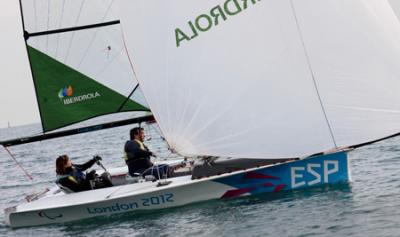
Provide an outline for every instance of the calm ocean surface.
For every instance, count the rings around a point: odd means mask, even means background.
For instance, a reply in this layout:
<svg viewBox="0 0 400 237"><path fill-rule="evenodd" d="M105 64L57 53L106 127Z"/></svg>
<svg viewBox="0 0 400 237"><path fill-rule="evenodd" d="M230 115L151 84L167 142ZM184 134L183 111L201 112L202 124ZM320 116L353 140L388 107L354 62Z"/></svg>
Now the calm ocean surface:
<svg viewBox="0 0 400 237"><path fill-rule="evenodd" d="M0 236L172 236L364 236L400 236L400 138L395 138L359 149L350 153L352 176L353 182L348 185L339 185L271 195L271 194L228 200L218 200L142 214L132 214L98 218L71 223L28 228L12 229L5 226L3 210L0 215ZM128 138L128 132L132 125L118 128L13 147L10 150L34 178L33 182L28 179L2 147L0 147L0 190L1 194L0 209L16 204L27 195L53 185L55 178L55 158L61 154L69 154L76 163L83 162L89 159L95 154L102 155L105 167L115 167L124 165L122 158L122 146ZM0 130L0 140L26 135L40 133L40 125L25 126ZM170 156L154 127L146 127L149 140L145 143L160 156Z"/></svg>

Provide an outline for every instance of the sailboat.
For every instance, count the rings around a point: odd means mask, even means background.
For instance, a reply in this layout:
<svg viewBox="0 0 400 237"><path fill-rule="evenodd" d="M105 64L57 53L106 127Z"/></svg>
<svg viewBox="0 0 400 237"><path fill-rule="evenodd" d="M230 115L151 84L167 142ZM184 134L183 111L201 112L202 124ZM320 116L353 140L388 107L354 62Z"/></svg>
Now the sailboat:
<svg viewBox="0 0 400 237"><path fill-rule="evenodd" d="M76 193L68 193L56 186L45 193L19 205L6 209L6 223L13 227L29 226L65 222L120 213L166 208L213 199L238 197L255 194L277 192L351 181L348 153L353 149L398 135L400 131L400 69L400 24L388 2L380 0L316 0L300 1L286 0L252 1L224 0L182 1L118 0L123 32L123 41L144 96L170 148L183 156L196 158L197 162L191 169L191 174L154 182L143 180L134 182L127 177L113 187ZM70 84L68 80L59 95L68 96ZM55 118L49 129L58 126L59 120ZM42 57L41 50L30 50ZM70 27L71 30L86 27ZM39 100L39 106L47 107ZM35 33L25 33L29 37Z"/></svg>

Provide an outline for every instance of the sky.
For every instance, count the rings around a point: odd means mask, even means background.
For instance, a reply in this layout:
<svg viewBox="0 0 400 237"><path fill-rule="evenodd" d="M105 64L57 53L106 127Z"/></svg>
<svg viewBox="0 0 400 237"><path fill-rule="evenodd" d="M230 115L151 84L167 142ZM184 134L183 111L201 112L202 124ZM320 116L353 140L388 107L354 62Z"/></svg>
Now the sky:
<svg viewBox="0 0 400 237"><path fill-rule="evenodd" d="M30 69L23 37L23 33L19 8L19 1L13 0L2 0L0 3L0 30L1 34L0 41L0 128L7 127L9 122L11 126L15 126L34 123L38 123L40 120Z"/></svg>
<svg viewBox="0 0 400 237"><path fill-rule="evenodd" d="M19 5L19 1L13 0L0 0L0 30L1 34L0 41L0 128L8 126L8 122L12 126L16 126L40 122L40 118L32 79L26 50L23 35ZM395 10L400 14L400 0L389 0Z"/></svg>

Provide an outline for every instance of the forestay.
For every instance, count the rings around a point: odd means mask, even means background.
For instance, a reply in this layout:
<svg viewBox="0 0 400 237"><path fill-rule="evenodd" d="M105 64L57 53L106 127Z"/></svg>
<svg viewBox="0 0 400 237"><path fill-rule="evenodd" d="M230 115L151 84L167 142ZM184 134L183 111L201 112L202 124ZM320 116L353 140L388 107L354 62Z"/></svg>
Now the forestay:
<svg viewBox="0 0 400 237"><path fill-rule="evenodd" d="M173 0L119 0L123 27L129 52L133 59L138 79L145 96L169 144L183 155L210 155L257 158L296 157L315 153L333 148L358 144L385 137L400 132L400 25L387 0Z"/></svg>
<svg viewBox="0 0 400 237"><path fill-rule="evenodd" d="M149 111L142 104L136 101L141 98L132 95L137 85L134 73L125 50L118 18L115 14L115 5L113 0L92 1L78 0L71 1L61 0L57 1L47 0L21 0L22 14L24 22L25 37L27 41L27 46L37 97L44 132L52 130L81 121L102 115L126 111ZM99 27L84 27L102 23L106 25ZM84 29L70 30L76 27L83 27Z"/></svg>

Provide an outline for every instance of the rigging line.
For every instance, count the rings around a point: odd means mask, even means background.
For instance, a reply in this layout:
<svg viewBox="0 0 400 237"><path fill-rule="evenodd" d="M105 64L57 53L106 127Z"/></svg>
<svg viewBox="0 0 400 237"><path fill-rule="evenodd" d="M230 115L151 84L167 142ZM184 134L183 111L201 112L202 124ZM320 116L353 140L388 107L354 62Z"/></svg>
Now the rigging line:
<svg viewBox="0 0 400 237"><path fill-rule="evenodd" d="M36 33L37 30L37 10L36 1L33 1L34 15L34 29ZM40 44L38 43L39 39L36 39L36 44ZM21 6L21 11L23 11L22 7Z"/></svg>
<svg viewBox="0 0 400 237"><path fill-rule="evenodd" d="M50 25L49 27L50 23L50 0L48 0L47 9L47 30L48 32ZM48 53L49 36L50 35L47 35L46 38L46 53Z"/></svg>
<svg viewBox="0 0 400 237"><path fill-rule="evenodd" d="M135 70L133 66L133 63L130 57L126 43L124 36L123 30L121 26L121 33L124 47L126 54L127 55L131 70L132 70L133 74L135 77L137 81L138 82Z"/></svg>
<svg viewBox="0 0 400 237"><path fill-rule="evenodd" d="M133 62L130 56L126 43L125 35L122 26L121 28L121 36L123 41L123 45L125 50L126 55L127 55L130 66L137 83L140 84L133 65ZM145 94L143 92L143 96L145 101L148 106L149 104ZM165 140L166 142L169 147L171 147L169 142L166 138ZM160 129L161 133L163 133L162 131L161 124L158 124ZM154 112L152 111L150 112L153 114L154 118L156 117Z"/></svg>
<svg viewBox="0 0 400 237"><path fill-rule="evenodd" d="M65 1L67 0L63 0L62 6L60 19L59 26L58 28L61 29L62 25L64 12L65 8ZM57 58L58 53L59 43L60 34L57 34L57 39L56 48L55 57Z"/></svg>
<svg viewBox="0 0 400 237"><path fill-rule="evenodd" d="M110 11L112 6L114 2L114 0L112 0L109 4L105 13L101 21L102 22L104 22L105 19L108 15L109 11Z"/></svg>
<svg viewBox="0 0 400 237"><path fill-rule="evenodd" d="M129 95L121 105L118 109L117 112L121 112L121 111L125 105L130 99L130 98L137 89L139 86L139 84L137 84L134 89L133 89Z"/></svg>
<svg viewBox="0 0 400 237"><path fill-rule="evenodd" d="M300 26L298 19L293 1L294 0L289 0L297 27L299 35L302 45L306 59L308 66L313 82L321 108L331 136L333 142L335 147L338 148L334 134L325 109L324 104L321 97L316 80L315 74L311 65L311 61L308 53L307 50L305 42Z"/></svg>
<svg viewBox="0 0 400 237"><path fill-rule="evenodd" d="M16 163L23 171L28 178L32 181L33 181L33 180L32 176L28 173L16 159L15 157L6 146L3 146L4 148L11 157Z"/></svg>
<svg viewBox="0 0 400 237"><path fill-rule="evenodd" d="M34 74L33 75L33 70L32 66L31 57L29 53L29 50L27 40L27 34L28 34L26 30L25 20L22 2L22 0L19 0L20 15L21 17L22 25L22 29L24 33L24 39L25 44L26 52L28 56L29 66L31 74L31 78L32 78L35 90L36 102L39 109L39 114L41 122L42 131L44 131L42 109L39 102L38 97L38 90L37 85Z"/></svg>
<svg viewBox="0 0 400 237"><path fill-rule="evenodd" d="M136 73L133 66L133 63L128 52L127 46L125 40L122 28L121 26L121 34L124 48L123 46L123 50L124 49L128 59L130 67L135 78L137 83L136 87L134 89L126 99L123 104L122 104L118 110L118 112L120 112L125 104L127 103L130 98L137 89L139 86L139 84L137 78ZM148 104L146 98L145 99L147 104Z"/></svg>
<svg viewBox="0 0 400 237"><path fill-rule="evenodd" d="M80 69L81 65L86 57L88 53L89 50L93 44L99 30L99 28L97 28L95 32L93 34L89 44L85 51L85 52L78 65L77 68ZM107 17L112 5L113 5L114 0L112 0L110 4L108 6L105 13L102 18L101 21L102 24L106 18Z"/></svg>
<svg viewBox="0 0 400 237"><path fill-rule="evenodd" d="M66 64L68 59L72 43L73 40L75 35L75 30L74 32L73 30L72 35L70 38L69 45L67 51L67 53L64 59L64 64ZM82 11L85 1L86 0L82 0L82 3L81 1L79 12L75 22L75 25L73 26L77 26L78 23L81 15Z"/></svg>
<svg viewBox="0 0 400 237"><path fill-rule="evenodd" d="M120 52L114 55L114 57L110 60L108 62L94 77L95 78L99 78L101 74L103 74L106 70L119 56L123 52L123 48L121 48Z"/></svg>
<svg viewBox="0 0 400 237"><path fill-rule="evenodd" d="M160 129L155 126L159 126L158 125L155 121L154 123L149 124L150 129L154 131L155 135L156 133L157 135L161 140L165 141L165 137L161 134Z"/></svg>
<svg viewBox="0 0 400 237"><path fill-rule="evenodd" d="M165 158L164 156L164 160L168 160L169 159L173 156L177 155L181 155L177 153L176 153L174 149L170 146L168 142L166 142L166 140L164 136L162 135L161 130L156 122L152 124L150 124L148 125L150 129L151 130L160 138L162 143L166 144L166 147L168 154ZM161 157L159 159L161 162ZM158 126L158 129L155 127Z"/></svg>

